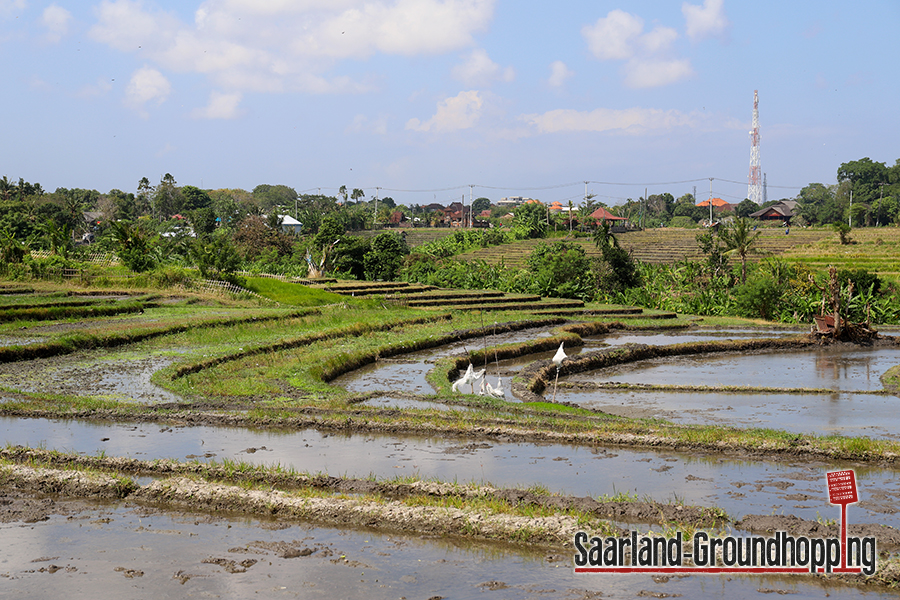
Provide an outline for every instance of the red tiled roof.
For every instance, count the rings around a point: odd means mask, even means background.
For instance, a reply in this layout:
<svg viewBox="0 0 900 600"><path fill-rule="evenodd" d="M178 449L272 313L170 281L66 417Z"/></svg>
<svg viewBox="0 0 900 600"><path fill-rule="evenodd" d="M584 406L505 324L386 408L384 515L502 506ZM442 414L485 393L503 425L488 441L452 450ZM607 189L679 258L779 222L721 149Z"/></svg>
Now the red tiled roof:
<svg viewBox="0 0 900 600"><path fill-rule="evenodd" d="M590 215L590 218L601 220L627 220L626 218L617 216L614 215L604 208L600 207Z"/></svg>

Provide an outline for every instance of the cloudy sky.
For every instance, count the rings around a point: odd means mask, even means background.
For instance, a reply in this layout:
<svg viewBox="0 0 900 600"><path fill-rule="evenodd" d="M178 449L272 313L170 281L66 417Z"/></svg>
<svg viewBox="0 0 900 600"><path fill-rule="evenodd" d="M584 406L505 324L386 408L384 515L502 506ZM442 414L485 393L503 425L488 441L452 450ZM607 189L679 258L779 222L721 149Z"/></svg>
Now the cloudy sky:
<svg viewBox="0 0 900 600"><path fill-rule="evenodd" d="M341 184L409 204L452 201L470 193L496 200L508 194L577 202L586 187L609 204L666 191L678 196L696 187L700 200L712 194L737 202L747 196L753 92L759 89L762 169L767 177L769 199L792 197L808 182L833 183L840 163L865 157L891 165L900 157L898 112L900 3L896 0L739 1L735 0L642 1L432 0L131 0L78 1L0 0L0 56L4 69L0 174L56 187L135 190L141 176L156 182L168 171L181 183L213 188L284 184L299 190L333 194Z"/></svg>

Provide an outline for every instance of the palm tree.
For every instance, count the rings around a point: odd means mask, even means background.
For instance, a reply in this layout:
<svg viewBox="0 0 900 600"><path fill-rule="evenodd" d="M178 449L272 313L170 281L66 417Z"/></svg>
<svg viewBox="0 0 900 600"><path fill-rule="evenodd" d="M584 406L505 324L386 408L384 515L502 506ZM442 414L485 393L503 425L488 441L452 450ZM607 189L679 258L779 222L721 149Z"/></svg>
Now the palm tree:
<svg viewBox="0 0 900 600"><path fill-rule="evenodd" d="M761 234L761 231L753 232L752 221L747 218L736 218L732 227L720 230L719 237L725 245L727 251L733 251L737 253L741 260L742 272L742 283L746 283L746 260L748 254L755 252L754 246L758 238Z"/></svg>

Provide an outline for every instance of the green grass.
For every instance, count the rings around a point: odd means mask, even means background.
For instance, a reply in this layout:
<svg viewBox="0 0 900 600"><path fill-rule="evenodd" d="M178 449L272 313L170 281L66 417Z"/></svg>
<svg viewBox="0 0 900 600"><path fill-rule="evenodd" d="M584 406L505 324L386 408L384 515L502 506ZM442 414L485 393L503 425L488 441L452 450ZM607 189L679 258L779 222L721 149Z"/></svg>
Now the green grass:
<svg viewBox="0 0 900 600"><path fill-rule="evenodd" d="M315 289L303 285L285 282L274 278L246 277L245 288L281 304L295 306L316 306L339 303L347 301L346 297L319 289Z"/></svg>

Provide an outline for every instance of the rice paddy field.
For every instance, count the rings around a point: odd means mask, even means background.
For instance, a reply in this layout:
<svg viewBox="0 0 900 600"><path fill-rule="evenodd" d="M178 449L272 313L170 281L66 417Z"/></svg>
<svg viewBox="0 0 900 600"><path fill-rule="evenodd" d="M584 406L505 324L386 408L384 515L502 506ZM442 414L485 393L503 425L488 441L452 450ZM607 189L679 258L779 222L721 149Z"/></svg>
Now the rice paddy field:
<svg viewBox="0 0 900 600"><path fill-rule="evenodd" d="M801 330L739 319L713 318L519 295L367 282L334 282L311 286L264 278L246 280L262 299L161 289L84 288L73 284L0 282L0 425L6 444L0 451L0 522L10 543L0 553L0 575L9 597L51 596L69 588L126 598L158 594L185 597L265 595L411 597L596 598L602 596L758 597L759 592L805 597L889 597L900 580L900 521L896 517L900 436L893 426L900 344L887 334L873 348L821 347ZM580 530L599 536L644 535L768 535L777 530L813 537L838 536L840 510L827 502L825 473L855 470L861 501L852 507L851 534L877 537L879 553L876 575L580 575L573 572L573 535ZM782 256L799 262L866 248L882 249L878 273L890 274L898 237L852 234L859 244L843 248L824 231L792 230ZM471 363L498 394L484 394L478 382L453 386ZM767 232L765 239L774 248L785 241ZM552 358L562 349L568 355L557 367Z"/></svg>
<svg viewBox="0 0 900 600"><path fill-rule="evenodd" d="M858 228L851 232L851 244L842 246L838 235L829 228L792 228L787 236L783 228L763 228L756 246L758 253L748 256L751 261L773 256L777 256L789 262L801 263L816 271L823 271L832 264L839 269L864 269L895 279L900 273L900 227ZM660 228L617 234L621 246L631 251L636 259L653 264L668 264L687 259L692 260L702 258L695 238L703 231L699 229ZM542 240L525 240L517 243L477 250L461 255L460 260L481 259L493 264L503 263L508 266L524 267L528 255ZM575 242L583 245L588 256L600 256L590 238L574 238Z"/></svg>

